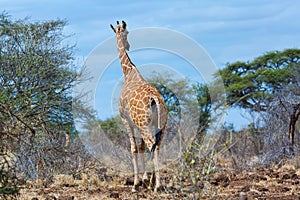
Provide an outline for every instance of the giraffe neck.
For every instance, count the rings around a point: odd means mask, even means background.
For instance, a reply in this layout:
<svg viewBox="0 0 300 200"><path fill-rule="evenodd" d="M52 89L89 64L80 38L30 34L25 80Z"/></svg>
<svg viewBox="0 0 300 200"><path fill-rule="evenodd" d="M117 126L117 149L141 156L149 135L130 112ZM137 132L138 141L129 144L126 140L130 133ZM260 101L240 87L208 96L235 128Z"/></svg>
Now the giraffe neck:
<svg viewBox="0 0 300 200"><path fill-rule="evenodd" d="M134 76L135 77L141 77L136 67L132 62L129 57L124 46L123 39L121 35L122 34L117 34L116 39L117 37L117 41L118 53L122 68L123 73L125 78L125 80L130 79L130 77ZM139 76L136 76L137 75Z"/></svg>

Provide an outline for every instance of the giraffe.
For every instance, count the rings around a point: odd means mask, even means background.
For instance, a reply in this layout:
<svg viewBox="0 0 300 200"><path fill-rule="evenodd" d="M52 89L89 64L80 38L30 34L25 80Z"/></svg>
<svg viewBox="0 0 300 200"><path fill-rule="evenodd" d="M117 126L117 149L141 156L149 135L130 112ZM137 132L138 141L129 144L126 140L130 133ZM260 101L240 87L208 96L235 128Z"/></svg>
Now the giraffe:
<svg viewBox="0 0 300 200"><path fill-rule="evenodd" d="M132 188L132 192L138 191L139 182L138 175L139 171L138 168L137 157L139 153L142 163L143 181L147 181L148 179L145 167L144 153L147 147L150 151L153 159L155 178L153 174L150 179L149 189L154 182L153 179L155 179L154 193L160 188L159 162L158 158L159 154L159 147L163 137L167 120L168 112L164 101L161 95L157 90L157 89L147 82L130 59L126 51L128 51L130 47L127 38L128 32L126 28L126 24L123 20L121 25L117 20L117 25L115 28L112 24L111 27L116 34L118 54L120 60L125 81L122 90L119 101L119 110L122 121L127 131L130 140L134 175L134 184ZM136 141L137 139L134 134L135 130L139 132L141 137L140 145L137 145Z"/></svg>

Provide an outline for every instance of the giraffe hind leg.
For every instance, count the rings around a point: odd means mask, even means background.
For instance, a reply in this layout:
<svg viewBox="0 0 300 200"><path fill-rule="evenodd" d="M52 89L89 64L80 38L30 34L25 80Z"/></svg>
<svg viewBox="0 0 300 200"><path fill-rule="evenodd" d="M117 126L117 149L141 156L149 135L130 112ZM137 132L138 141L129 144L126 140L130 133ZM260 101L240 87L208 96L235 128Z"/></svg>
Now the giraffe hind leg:
<svg viewBox="0 0 300 200"><path fill-rule="evenodd" d="M144 154L146 149L146 145L143 139L141 139L141 144L139 146L139 151L141 162L141 168L142 166L141 170L143 174L142 181L143 185L147 185L147 182L149 182L148 179L147 170L146 172L145 163L145 156Z"/></svg>
<svg viewBox="0 0 300 200"><path fill-rule="evenodd" d="M134 130L132 126L130 126L130 124L126 118L122 118L123 123L126 129L129 136L131 146L132 160L134 175L134 184L132 188L132 192L137 192L138 190L139 183L138 174L138 165L137 160L138 150L139 150L136 144L136 140L134 134Z"/></svg>
<svg viewBox="0 0 300 200"><path fill-rule="evenodd" d="M150 180L149 187L147 188L151 189L152 185L154 185L154 183L155 181L154 192L157 192L158 189L160 189L160 184L159 165L159 158L158 160L159 152L159 148L161 139L163 136L163 130L159 130L155 136L155 139L151 133L150 127L145 127L144 129L140 129L140 132L147 146L150 151L152 150L154 155L153 161L154 167L152 178ZM153 147L154 145L154 149ZM155 173L155 177L154 175Z"/></svg>
<svg viewBox="0 0 300 200"><path fill-rule="evenodd" d="M164 128L163 130L159 130L155 136L155 142L157 146L153 151L154 156L153 160L154 166L154 171L152 183L155 181L154 192L157 192L162 189L160 179L159 167L160 169L159 162L159 147L164 134ZM154 175L155 173L155 177Z"/></svg>

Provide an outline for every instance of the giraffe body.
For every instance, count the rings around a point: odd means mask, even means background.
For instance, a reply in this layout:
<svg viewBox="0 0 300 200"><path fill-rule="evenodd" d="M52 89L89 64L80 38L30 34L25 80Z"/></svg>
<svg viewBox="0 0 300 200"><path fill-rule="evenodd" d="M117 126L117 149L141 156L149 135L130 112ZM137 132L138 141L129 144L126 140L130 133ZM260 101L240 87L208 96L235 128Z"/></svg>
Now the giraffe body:
<svg viewBox="0 0 300 200"><path fill-rule="evenodd" d="M144 171L143 179L147 179L147 175L145 169L144 158L144 154L146 147L154 154L153 158L155 177L156 181L154 191L156 191L160 187L159 164L158 158L159 154L159 147L164 134L165 127L167 122L167 118L168 112L164 101L161 95L154 86L146 82L136 67L131 61L126 51L129 50L129 44L127 41L127 36L128 32L126 29L126 23L122 21L122 25L117 22L117 27L110 26L116 34L117 44L119 56L125 80L119 101L119 112L130 139L131 149L133 159L134 177L134 185L132 191L136 191L139 185L138 176L138 170L137 159L138 153L141 157L142 167L142 171ZM135 129L140 133L141 140L141 144L137 145L137 139L134 134ZM152 184L153 176L150 180L150 185Z"/></svg>

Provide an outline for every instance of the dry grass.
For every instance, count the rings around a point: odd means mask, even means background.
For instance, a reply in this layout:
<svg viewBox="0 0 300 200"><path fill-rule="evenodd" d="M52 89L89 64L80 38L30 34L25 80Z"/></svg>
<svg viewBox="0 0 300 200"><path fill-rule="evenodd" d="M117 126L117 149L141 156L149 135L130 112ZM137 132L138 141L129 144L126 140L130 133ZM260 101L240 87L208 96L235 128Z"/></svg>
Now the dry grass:
<svg viewBox="0 0 300 200"><path fill-rule="evenodd" d="M80 200L91 199L181 199L246 199L296 199L300 197L300 171L295 169L294 165L288 163L280 166L274 165L269 168L255 168L236 173L232 170L223 169L211 174L209 180L205 181L203 185L198 187L200 193L191 192L192 187L191 182L183 179L181 183L174 181L172 185L170 183L174 174L174 168L162 170L162 174L163 184L171 186L165 188L166 190L160 193L156 194L145 188L140 188L140 193L131 193L131 186L125 184L125 179L132 176L113 171L109 172L115 176L111 179L107 180L100 179L98 175L93 172L81 174L80 179L75 179L69 175L57 175L53 184L47 187L41 188L42 187L23 188L19 199L26 200L32 200L32 198L38 198L39 200L48 199L70 199Z"/></svg>
<svg viewBox="0 0 300 200"><path fill-rule="evenodd" d="M67 187L71 187L78 186L74 179L72 175L59 174L54 177L54 185L59 186L57 187L62 187L66 186Z"/></svg>

